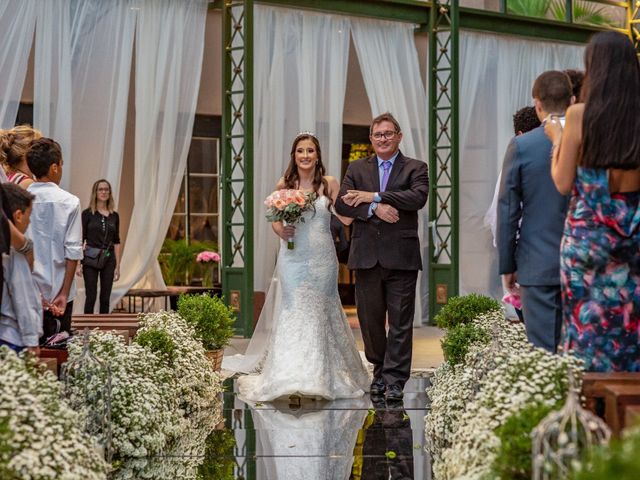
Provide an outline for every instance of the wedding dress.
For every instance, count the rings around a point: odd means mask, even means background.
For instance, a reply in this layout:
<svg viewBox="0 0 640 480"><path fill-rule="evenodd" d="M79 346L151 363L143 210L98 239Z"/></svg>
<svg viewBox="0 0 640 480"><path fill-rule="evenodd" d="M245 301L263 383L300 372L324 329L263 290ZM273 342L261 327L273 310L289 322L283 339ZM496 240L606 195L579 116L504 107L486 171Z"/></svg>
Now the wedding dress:
<svg viewBox="0 0 640 480"><path fill-rule="evenodd" d="M355 345L355 341L339 299L337 287L338 264L330 228L331 213L328 207L328 198L320 195L314 203L315 211L304 212L304 222L296 223L295 249L287 249L287 242L281 241L276 270L261 316L245 356L235 356L223 361L223 369L248 373L238 379L238 390L242 398L257 401L269 401L292 395L297 395L330 399L359 397L368 389L369 377Z"/></svg>

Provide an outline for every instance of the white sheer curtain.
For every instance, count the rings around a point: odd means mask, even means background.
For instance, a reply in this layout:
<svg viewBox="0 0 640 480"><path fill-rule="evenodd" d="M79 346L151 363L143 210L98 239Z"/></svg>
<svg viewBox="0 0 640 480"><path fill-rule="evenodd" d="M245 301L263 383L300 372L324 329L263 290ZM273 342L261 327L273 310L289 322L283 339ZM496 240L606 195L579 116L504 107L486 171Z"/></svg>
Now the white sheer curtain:
<svg viewBox="0 0 640 480"><path fill-rule="evenodd" d="M497 178L508 142L514 134L512 119L513 114L523 106L532 105L531 90L535 78L544 71L554 69L583 68L583 46L529 40L497 35L464 31L460 33L460 226L460 293L480 292L499 298L503 295L497 269L496 253L489 228L483 225L483 218L491 202Z"/></svg>
<svg viewBox="0 0 640 480"><path fill-rule="evenodd" d="M65 152L73 158L73 169L65 168L65 174L70 180L70 190L79 197L85 207L88 203L92 184L96 179L105 178L112 184L114 197L117 201L122 166L133 44L137 11L132 9L133 0L72 0L70 45L71 51L72 113L71 152Z"/></svg>
<svg viewBox="0 0 640 480"><path fill-rule="evenodd" d="M71 154L72 110L71 55L71 0L58 0L56 1L38 1L35 42L34 96L34 126L42 131L43 135L55 139L61 146L65 161L64 170L70 173L74 167ZM61 187L68 191L70 187L70 174L62 176Z"/></svg>
<svg viewBox="0 0 640 480"><path fill-rule="evenodd" d="M428 161L427 141L427 101L426 90L421 77L414 35L415 26L411 24L356 18L351 18L352 34L373 116L390 111L398 121L403 131L403 140L400 148L405 155L424 161ZM428 248L426 226L428 222L428 208L424 207L419 214L419 232L422 246L423 270L418 282L414 325L420 325L428 319L428 295L427 284Z"/></svg>
<svg viewBox="0 0 640 480"><path fill-rule="evenodd" d="M112 306L136 283L141 287L160 287L164 285L157 260L179 192L191 139L200 81L204 43L204 31L208 2L204 0L140 0L135 4L139 8L136 36L136 107L134 207L122 261L124 277L115 285Z"/></svg>
<svg viewBox="0 0 640 480"><path fill-rule="evenodd" d="M323 161L329 174L340 178L342 125L349 43L349 20L345 17L258 5L254 8L254 140L254 234L255 256L254 276L255 290L265 292L274 269L278 240L265 218L264 199L273 189L289 163L291 143L297 133L304 130L313 131L318 137L321 145Z"/></svg>
<svg viewBox="0 0 640 480"><path fill-rule="evenodd" d="M112 184L116 199L119 187L126 120L126 114L136 13L132 8L135 0L61 0L54 2L37 2L35 77L34 106L34 125L61 144L65 161L65 171L61 186L79 196L83 203L87 202L92 183L99 178L107 178Z"/></svg>
<svg viewBox="0 0 640 480"><path fill-rule="evenodd" d="M0 52L0 84L2 93L0 99L0 128L5 129L12 128L15 124L18 109L21 97L28 64L28 60L33 40L36 16L38 5L36 0L25 0L18 2L11 0L1 0L0 5L0 44L3 48Z"/></svg>

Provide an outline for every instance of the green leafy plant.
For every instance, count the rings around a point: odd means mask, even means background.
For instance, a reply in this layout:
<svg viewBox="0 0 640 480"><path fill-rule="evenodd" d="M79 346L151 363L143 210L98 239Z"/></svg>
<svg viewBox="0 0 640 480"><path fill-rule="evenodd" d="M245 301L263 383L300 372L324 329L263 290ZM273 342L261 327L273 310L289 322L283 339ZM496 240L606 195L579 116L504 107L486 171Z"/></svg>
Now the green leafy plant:
<svg viewBox="0 0 640 480"><path fill-rule="evenodd" d="M508 13L517 15L541 18L549 18L558 21L565 21L566 17L566 5L565 0L509 0L507 4L507 9ZM585 1L574 0L573 3L573 21L577 23L601 26L610 26L615 24L614 20L608 16L604 8Z"/></svg>
<svg viewBox="0 0 640 480"><path fill-rule="evenodd" d="M492 466L493 478L499 478L505 480L528 480L532 478L532 461L531 456L532 446L531 431L552 411L558 409L561 405L550 406L545 404L535 403L524 407L508 418L504 424L497 428L495 432L500 441L500 446Z"/></svg>
<svg viewBox="0 0 640 480"><path fill-rule="evenodd" d="M173 285L190 284L194 277L202 278L203 274L201 265L196 262L196 258L197 254L203 251L218 251L218 246L216 242L208 241L193 241L189 244L184 240L175 240L167 238L164 242L158 259L163 277L167 285Z"/></svg>
<svg viewBox="0 0 640 480"><path fill-rule="evenodd" d="M235 460L233 451L236 444L234 432L228 429L213 430L206 439L205 456L204 462L199 466L197 479L200 480L214 479L219 480L234 480L234 471Z"/></svg>
<svg viewBox="0 0 640 480"><path fill-rule="evenodd" d="M157 354L163 356L168 360L169 364L173 364L176 353L176 346L174 341L170 335L166 331L158 329L149 329L138 333L134 339L135 342L142 346L151 350Z"/></svg>
<svg viewBox="0 0 640 480"><path fill-rule="evenodd" d="M605 479L628 480L634 480L638 479L640 470L640 457L638 453L640 450L640 430L637 428L621 440L615 439L607 446L603 446L595 450L582 470L576 473L571 477L575 480L596 480Z"/></svg>
<svg viewBox="0 0 640 480"><path fill-rule="evenodd" d="M195 253L193 247L183 240L178 240L166 239L164 242L159 258L158 258L165 283L169 285L175 285L188 284L195 259Z"/></svg>
<svg viewBox="0 0 640 480"><path fill-rule="evenodd" d="M178 300L178 312L186 321L194 327L197 336L201 341L206 350L216 350L222 348L228 344L230 339L234 334L234 327L235 317L232 309L226 305L221 297L204 294L199 295L181 295Z"/></svg>
<svg viewBox="0 0 640 480"><path fill-rule="evenodd" d="M463 363L470 346L475 343L489 343L491 336L487 331L473 324L459 324L450 328L441 342L444 357L451 365L455 365Z"/></svg>
<svg viewBox="0 0 640 480"><path fill-rule="evenodd" d="M493 299L486 296L475 294L469 294L469 295L450 298L448 302L439 312L435 317L436 324L441 328L449 329L456 325L469 323L475 318L484 313L501 309L501 305Z"/></svg>

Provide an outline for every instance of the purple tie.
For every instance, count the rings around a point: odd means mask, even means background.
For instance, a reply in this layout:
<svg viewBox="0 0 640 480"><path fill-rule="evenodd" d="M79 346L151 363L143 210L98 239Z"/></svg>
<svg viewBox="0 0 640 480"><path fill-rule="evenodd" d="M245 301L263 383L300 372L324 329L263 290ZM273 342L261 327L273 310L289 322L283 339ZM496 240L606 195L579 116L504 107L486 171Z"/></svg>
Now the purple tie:
<svg viewBox="0 0 640 480"><path fill-rule="evenodd" d="M391 162L389 161L383 161L382 164L384 171L381 183L381 187L380 191L383 192L386 190L387 183L389 178L389 174L391 166Z"/></svg>

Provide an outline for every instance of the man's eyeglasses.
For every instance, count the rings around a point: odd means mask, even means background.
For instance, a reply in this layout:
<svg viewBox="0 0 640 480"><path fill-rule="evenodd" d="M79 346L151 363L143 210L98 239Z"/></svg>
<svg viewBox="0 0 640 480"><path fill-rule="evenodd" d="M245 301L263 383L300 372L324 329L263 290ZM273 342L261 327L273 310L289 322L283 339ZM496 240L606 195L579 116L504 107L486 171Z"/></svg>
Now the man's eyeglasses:
<svg viewBox="0 0 640 480"><path fill-rule="evenodd" d="M384 138L388 140L392 139L399 132L391 131L386 131L384 132L376 132L371 135L372 138L376 140L380 140Z"/></svg>

